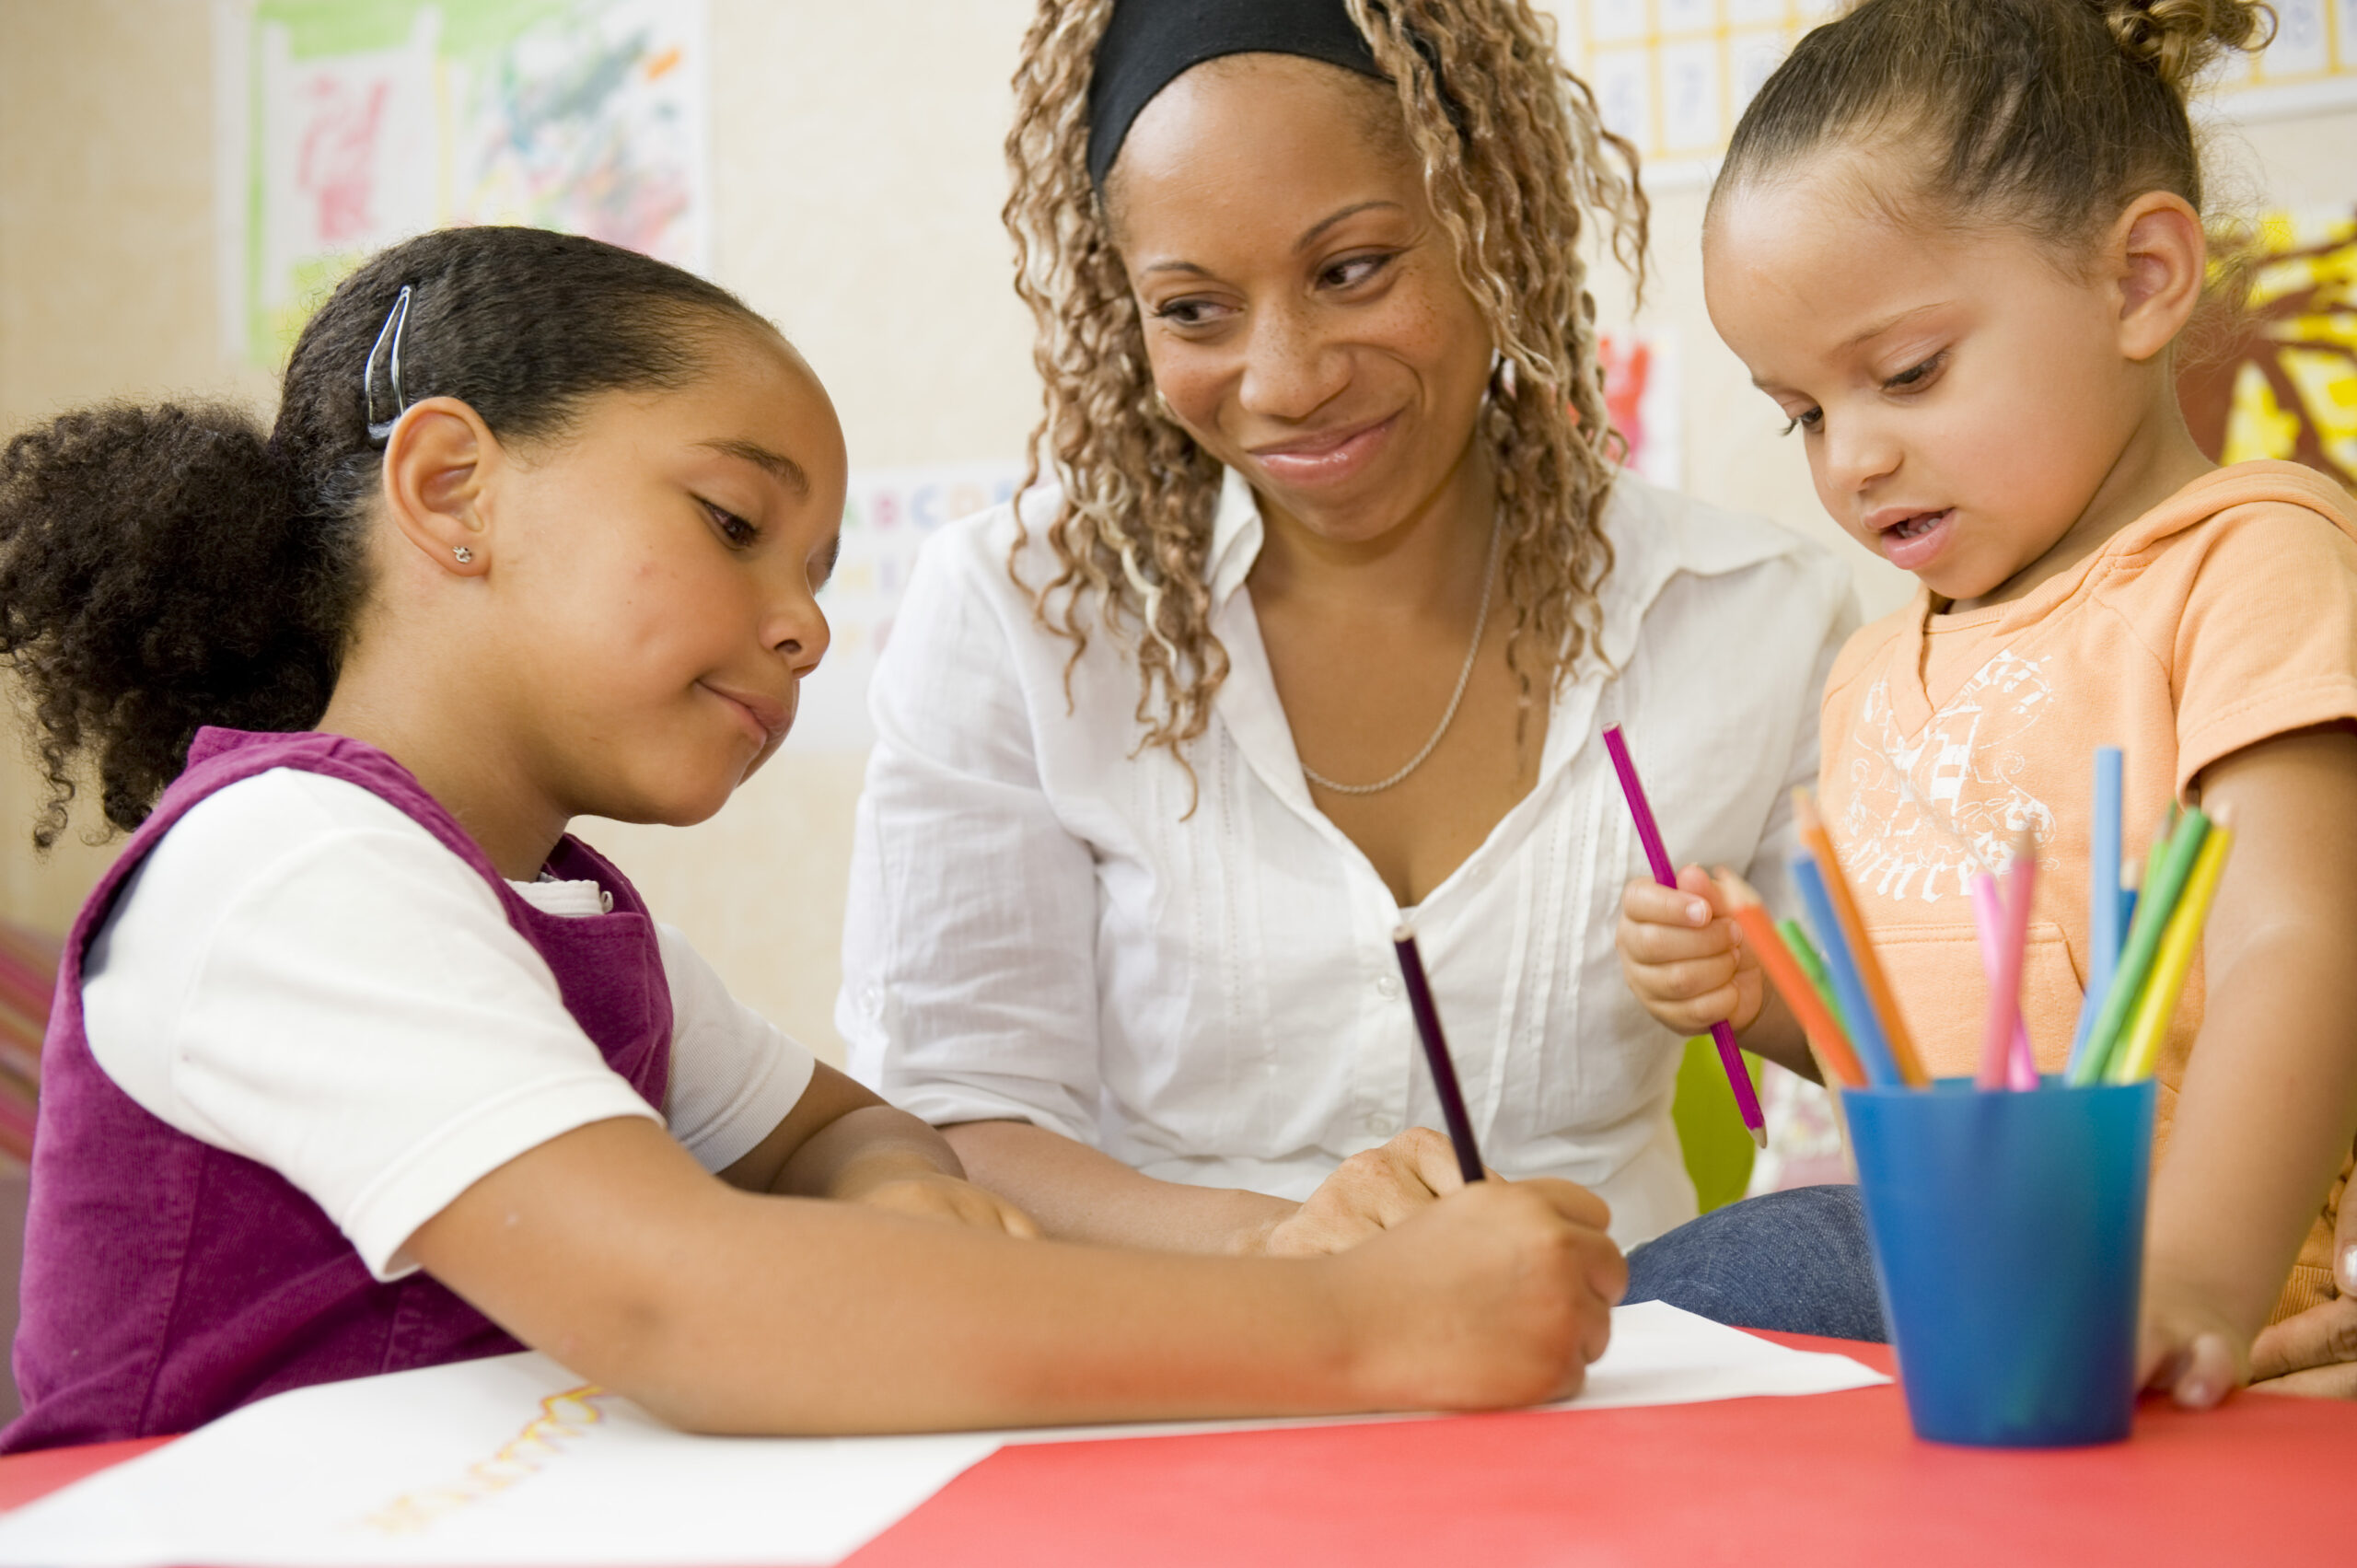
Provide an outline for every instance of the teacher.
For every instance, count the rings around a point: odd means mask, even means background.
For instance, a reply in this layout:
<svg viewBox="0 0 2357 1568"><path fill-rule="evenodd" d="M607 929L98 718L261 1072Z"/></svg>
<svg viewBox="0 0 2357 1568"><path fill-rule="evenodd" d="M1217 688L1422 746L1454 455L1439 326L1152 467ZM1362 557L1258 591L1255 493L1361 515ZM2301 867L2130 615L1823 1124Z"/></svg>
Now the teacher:
<svg viewBox="0 0 2357 1568"><path fill-rule="evenodd" d="M1620 889L1643 864L1598 733L1623 724L1677 854L1742 867L1775 898L1794 838L1786 795L1815 776L1820 680L1852 621L1845 572L1777 527L1660 492L1616 467L1582 255L1592 244L1639 266L1647 216L1630 147L1608 131L1526 0L1046 0L1023 49L1006 212L1047 395L1023 501L943 528L923 552L875 679L877 743L858 818L839 1017L857 1075L946 1132L970 1172L1066 1238L1205 1250L1303 1252L1344 1247L1458 1185L1388 938L1413 922L1485 1157L1504 1177L1562 1176L1606 1198L1623 1248L1695 1214L1669 1109L1680 1045L1627 992L1612 946Z"/></svg>

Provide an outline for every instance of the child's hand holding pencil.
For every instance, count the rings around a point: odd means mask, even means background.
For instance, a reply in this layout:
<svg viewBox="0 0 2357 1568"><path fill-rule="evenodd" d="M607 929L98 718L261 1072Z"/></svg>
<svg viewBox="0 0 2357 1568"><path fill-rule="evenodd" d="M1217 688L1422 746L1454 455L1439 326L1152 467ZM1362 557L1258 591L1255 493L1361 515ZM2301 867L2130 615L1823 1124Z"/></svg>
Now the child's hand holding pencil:
<svg viewBox="0 0 2357 1568"><path fill-rule="evenodd" d="M1699 1035L1724 1018L1739 1034L1750 1028L1765 1006L1766 981L1757 954L1751 950L1715 882L1701 866L1683 867L1674 889L1645 877L1632 880L1625 889L1615 938L1625 978L1634 995L1656 1020L1684 1036Z"/></svg>

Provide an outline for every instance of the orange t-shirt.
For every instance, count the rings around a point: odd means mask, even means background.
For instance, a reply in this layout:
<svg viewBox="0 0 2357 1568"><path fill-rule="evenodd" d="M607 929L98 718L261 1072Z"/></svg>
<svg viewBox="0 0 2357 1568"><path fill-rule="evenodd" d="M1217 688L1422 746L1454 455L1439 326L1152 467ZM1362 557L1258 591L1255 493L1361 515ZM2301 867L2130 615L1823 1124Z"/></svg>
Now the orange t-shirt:
<svg viewBox="0 0 2357 1568"><path fill-rule="evenodd" d="M1960 613L1933 614L1928 592L1851 638L1830 673L1822 713L1821 807L1905 1019L1935 1077L1975 1072L1987 999L1970 897L1971 877L1984 869L2003 873L2016 832L2034 826L2041 844L2022 997L2026 1022L2041 1069L2059 1070L2068 1055L2086 976L2094 751L2106 744L2124 749L2123 861L2140 864L2172 800L2185 798L2200 770L2239 749L2290 731L2357 719L2357 502L2315 470L2286 462L2253 460L2206 474L2119 532L2090 558L2012 602ZM2350 1174L2345 1164L2278 1306L2278 1318L2330 1297L2332 1219ZM2157 1159L2203 1011L2200 966L2194 966L2158 1066Z"/></svg>

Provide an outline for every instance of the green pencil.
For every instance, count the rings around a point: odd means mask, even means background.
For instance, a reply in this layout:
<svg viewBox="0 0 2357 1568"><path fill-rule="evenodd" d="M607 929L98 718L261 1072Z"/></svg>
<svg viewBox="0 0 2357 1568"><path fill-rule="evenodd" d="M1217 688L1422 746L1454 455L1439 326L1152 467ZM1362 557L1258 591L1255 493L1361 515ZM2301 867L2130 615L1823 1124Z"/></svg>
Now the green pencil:
<svg viewBox="0 0 2357 1568"><path fill-rule="evenodd" d="M2143 989L2166 925L2183 890L2210 825L2207 816L2198 808L2185 813L2163 842L2156 842L2147 863L2147 875L2119 959L2083 1056L2071 1069L2070 1083L2080 1086L2103 1082L2116 1043Z"/></svg>
<svg viewBox="0 0 2357 1568"><path fill-rule="evenodd" d="M1829 974L1822 958L1810 940L1801 923L1795 919L1786 918L1777 923L1777 929L1828 1011L1847 1033L1852 1027L1832 989Z"/></svg>

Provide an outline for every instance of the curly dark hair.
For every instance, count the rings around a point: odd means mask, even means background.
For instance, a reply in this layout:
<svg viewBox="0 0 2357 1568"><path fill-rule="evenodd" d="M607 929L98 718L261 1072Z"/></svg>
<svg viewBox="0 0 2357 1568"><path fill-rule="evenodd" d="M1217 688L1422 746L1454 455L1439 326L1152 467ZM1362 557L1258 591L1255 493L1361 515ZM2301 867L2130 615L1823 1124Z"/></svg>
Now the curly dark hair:
<svg viewBox="0 0 2357 1568"><path fill-rule="evenodd" d="M1590 89L1561 64L1552 18L1525 0L1343 0L1381 75L1463 281L1512 374L1498 378L1475 434L1495 456L1504 539L1502 579L1514 621L1507 654L1526 700L1552 694L1595 642L1599 589L1612 562L1601 523L1619 451L1604 401L1584 244L1608 224L1612 254L1641 283L1649 213L1631 145L1604 127ZM1133 633L1143 742L1177 754L1205 729L1230 664L1211 623L1206 554L1220 482L1218 465L1157 408L1137 306L1087 163L1089 84L1115 0L1039 0L1015 78L1016 114L1005 145L1014 187L1002 213L1016 250L1016 287L1038 326L1033 354L1047 393L1023 489L1051 472L1062 499L1044 533L1058 572L1031 591L1040 623L1084 649L1092 601L1109 633Z"/></svg>
<svg viewBox="0 0 2357 1568"><path fill-rule="evenodd" d="M380 482L381 443L369 435L363 371L402 286L412 291L401 338L401 386L409 401L445 395L468 402L503 441L526 445L561 436L586 400L604 391L676 389L697 378L723 329L775 330L727 291L668 264L598 241L528 228L487 226L433 232L383 251L345 279L305 327L288 363L274 427L267 436L243 411L215 405L109 406L68 413L16 436L0 454L0 657L20 682L40 731L38 756L52 793L37 819L33 842L45 851L66 830L79 761L95 761L105 819L115 829L135 828L181 767L200 726L289 732L312 727L326 708L367 582L367 539Z"/></svg>

